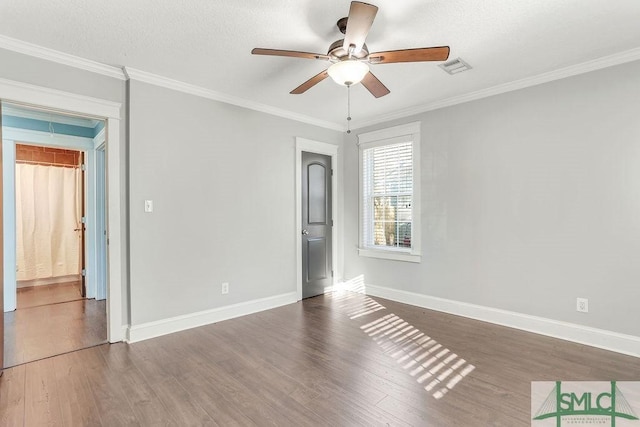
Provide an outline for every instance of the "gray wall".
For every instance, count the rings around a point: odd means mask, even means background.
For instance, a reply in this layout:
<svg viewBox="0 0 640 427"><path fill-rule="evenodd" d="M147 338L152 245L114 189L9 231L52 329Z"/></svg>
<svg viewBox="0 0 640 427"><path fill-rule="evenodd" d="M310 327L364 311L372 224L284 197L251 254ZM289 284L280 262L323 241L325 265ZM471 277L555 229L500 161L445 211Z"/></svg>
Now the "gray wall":
<svg viewBox="0 0 640 427"><path fill-rule="evenodd" d="M127 205L126 166L127 160L126 137L126 86L125 81L29 56L0 48L0 78L21 82L63 91L122 103L121 132L120 138L121 144L120 150L121 154L120 162L122 171L120 192L122 205L125 209ZM126 276L122 296L123 324L128 324L128 295ZM123 218L122 226L126 229L127 225L126 218ZM126 247L122 258L127 259ZM127 266L123 265L125 272Z"/></svg>
<svg viewBox="0 0 640 427"><path fill-rule="evenodd" d="M295 291L296 287L295 224L295 136L340 145L343 141L342 133L324 129L135 81L130 81L130 187L131 319L133 325ZM153 199L154 213L144 213L145 199ZM230 294L221 296L221 282L230 282Z"/></svg>
<svg viewBox="0 0 640 427"><path fill-rule="evenodd" d="M345 279L364 274L366 283L591 326L640 336L637 305L640 298L640 165L640 62L634 62L412 117L359 130L345 140ZM416 264L359 257L356 250L358 242L358 189L356 133L418 120L422 122L421 175L423 263ZM576 297L589 297L590 313L575 312Z"/></svg>

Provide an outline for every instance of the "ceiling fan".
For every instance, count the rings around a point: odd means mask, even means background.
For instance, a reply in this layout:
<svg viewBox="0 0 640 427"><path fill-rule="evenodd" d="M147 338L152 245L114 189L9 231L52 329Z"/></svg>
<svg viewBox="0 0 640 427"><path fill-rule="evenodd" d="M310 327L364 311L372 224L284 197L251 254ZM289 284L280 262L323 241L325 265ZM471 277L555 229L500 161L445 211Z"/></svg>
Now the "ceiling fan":
<svg viewBox="0 0 640 427"><path fill-rule="evenodd" d="M330 61L331 65L325 70L314 76L289 93L294 94L301 94L330 76L338 84L349 86L362 82L363 86L376 98L386 95L391 91L369 71L369 65L408 62L437 61L444 61L449 57L449 46L395 50L370 53L365 43L365 39L373 23L378 7L364 2L352 1L350 7L349 16L340 19L336 24L345 37L330 44L327 55L297 51L257 48L252 49L252 54L291 57Z"/></svg>

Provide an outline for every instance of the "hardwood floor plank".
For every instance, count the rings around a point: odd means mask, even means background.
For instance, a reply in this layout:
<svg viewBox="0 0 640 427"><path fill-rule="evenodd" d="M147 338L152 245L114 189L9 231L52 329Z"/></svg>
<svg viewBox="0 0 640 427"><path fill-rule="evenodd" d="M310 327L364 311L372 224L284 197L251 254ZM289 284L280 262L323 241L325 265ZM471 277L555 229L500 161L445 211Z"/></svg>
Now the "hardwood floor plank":
<svg viewBox="0 0 640 427"><path fill-rule="evenodd" d="M286 412L279 411L267 402L259 398L250 388L233 378L231 374L218 366L216 363L208 363L195 366L196 371L205 379L215 385L216 387L225 398L255 424L260 425L271 425L275 426L284 425L294 425L293 421L289 419Z"/></svg>
<svg viewBox="0 0 640 427"><path fill-rule="evenodd" d="M216 363L223 369L228 372L238 381L250 389L256 397L267 402L276 409L286 413L288 418L292 420L295 425L318 425L326 423L321 415L308 410L303 406L289 397L289 393L297 386L293 380L287 376L281 375L270 375L270 370L257 369L253 369L239 358L236 358Z"/></svg>
<svg viewBox="0 0 640 427"><path fill-rule="evenodd" d="M72 353L75 363L82 367L87 378L100 418L105 425L141 425L123 392L120 382L122 378L108 369L108 366L103 358L99 347L91 348Z"/></svg>
<svg viewBox="0 0 640 427"><path fill-rule="evenodd" d="M156 393L180 426L218 426L218 424L192 399L190 395L180 384L174 377L169 376L164 380L159 382L153 387Z"/></svg>
<svg viewBox="0 0 640 427"><path fill-rule="evenodd" d="M213 420L220 426L254 426L258 425L243 414L241 408L237 408L233 403L227 400L225 395L216 387L214 382L195 372L189 372L181 376L179 382L185 389L194 391L192 397L197 404L206 411Z"/></svg>
<svg viewBox="0 0 640 427"><path fill-rule="evenodd" d="M77 360L73 354L65 354L52 359L60 398L60 404L64 425L69 426L98 426L102 424L98 411L89 383L81 365L77 363Z"/></svg>
<svg viewBox="0 0 640 427"><path fill-rule="evenodd" d="M26 379L26 367L23 365L8 369L5 369L3 374L0 378L0 425L5 426L19 426L24 424L26 387L25 383Z"/></svg>
<svg viewBox="0 0 640 427"><path fill-rule="evenodd" d="M52 359L45 359L26 365L25 394L25 425L29 426L46 425L62 425L63 421L60 403L60 393L57 387L53 361Z"/></svg>
<svg viewBox="0 0 640 427"><path fill-rule="evenodd" d="M123 343L104 345L99 347L100 351L108 366L111 373L116 379L118 384L133 410L136 418L143 426L152 425L175 426L179 425L178 421L162 402L155 392L154 388L149 385L142 374L135 365L130 357L129 350L129 346Z"/></svg>

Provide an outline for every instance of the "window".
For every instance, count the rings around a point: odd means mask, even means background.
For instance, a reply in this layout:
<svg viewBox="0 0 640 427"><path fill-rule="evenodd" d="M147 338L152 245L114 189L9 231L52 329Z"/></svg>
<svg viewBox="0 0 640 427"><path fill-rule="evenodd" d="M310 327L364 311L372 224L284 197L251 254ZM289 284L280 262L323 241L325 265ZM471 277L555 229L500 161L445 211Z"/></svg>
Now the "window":
<svg viewBox="0 0 640 427"><path fill-rule="evenodd" d="M360 154L360 243L359 254L363 256L415 262L420 262L419 221L419 194L420 170L419 166L420 122L409 124L358 135Z"/></svg>

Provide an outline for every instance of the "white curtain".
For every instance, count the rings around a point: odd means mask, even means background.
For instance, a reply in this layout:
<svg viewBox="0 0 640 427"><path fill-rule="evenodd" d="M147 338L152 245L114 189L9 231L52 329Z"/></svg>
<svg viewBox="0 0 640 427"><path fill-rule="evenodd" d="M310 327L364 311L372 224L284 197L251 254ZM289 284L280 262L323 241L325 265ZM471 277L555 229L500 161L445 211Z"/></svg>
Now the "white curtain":
<svg viewBox="0 0 640 427"><path fill-rule="evenodd" d="M81 202L79 194L80 172L78 168L25 164L17 163L16 168L16 224L17 280L29 280L80 274L80 256L81 234L74 229L80 228Z"/></svg>

